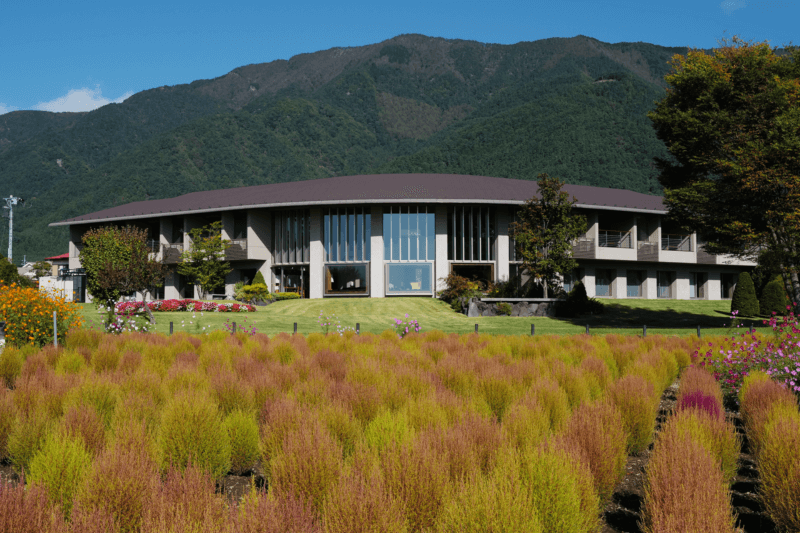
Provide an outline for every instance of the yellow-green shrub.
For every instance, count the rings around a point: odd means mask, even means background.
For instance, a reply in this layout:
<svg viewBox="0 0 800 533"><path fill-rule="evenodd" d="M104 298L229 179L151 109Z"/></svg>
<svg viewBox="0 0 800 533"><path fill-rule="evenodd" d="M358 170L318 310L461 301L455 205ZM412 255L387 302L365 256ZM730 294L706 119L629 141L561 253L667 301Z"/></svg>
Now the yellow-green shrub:
<svg viewBox="0 0 800 533"><path fill-rule="evenodd" d="M512 405L505 414L502 424L502 429L507 441L520 449L540 445L550 434L550 419L547 411L534 399L526 397Z"/></svg>
<svg viewBox="0 0 800 533"><path fill-rule="evenodd" d="M0 386L13 388L16 380L20 374L24 361L23 355L21 351L12 347L5 347L4 351L0 351L0 381Z"/></svg>
<svg viewBox="0 0 800 533"><path fill-rule="evenodd" d="M676 432L681 435L687 435L700 444L710 453L722 470L724 480L730 483L737 472L737 464L741 447L740 438L731 424L702 410L694 409L684 409L673 415L668 421L663 430L665 432Z"/></svg>
<svg viewBox="0 0 800 533"><path fill-rule="evenodd" d="M230 453L231 471L240 475L252 469L260 456L259 439L259 429L254 415L240 410L234 410L224 418L224 426L230 440Z"/></svg>
<svg viewBox="0 0 800 533"><path fill-rule="evenodd" d="M81 439L77 437L73 437L62 432L53 432L48 436L41 449L33 458L27 471L27 478L30 483L41 483L46 489L51 500L61 506L64 511L65 515L69 515L73 501L73 497L91 465L91 456L85 448Z"/></svg>
<svg viewBox="0 0 800 533"><path fill-rule="evenodd" d="M16 422L16 410L13 403L13 398L8 390L0 386L0 462L8 456L8 440Z"/></svg>
<svg viewBox="0 0 800 533"><path fill-rule="evenodd" d="M31 461L41 448L54 425L53 419L44 407L38 407L24 414L19 414L9 435L7 446L9 457L18 470L28 470Z"/></svg>
<svg viewBox="0 0 800 533"><path fill-rule="evenodd" d="M400 445L414 438L414 432L410 425L408 418L405 411L397 411L383 410L374 418L369 423L364 430L364 440L369 447L379 453L388 446L395 445Z"/></svg>
<svg viewBox="0 0 800 533"><path fill-rule="evenodd" d="M119 386L114 383L107 378L94 374L87 377L69 391L64 403L66 407L87 405L93 407L107 428L111 426L117 404L119 400Z"/></svg>
<svg viewBox="0 0 800 533"><path fill-rule="evenodd" d="M168 400L162 412L158 440L162 461L162 467L166 468L172 465L179 469L185 469L190 462L195 466L208 472L215 477L221 477L230 470L230 441L217 407L209 397L202 393L182 392Z"/></svg>
<svg viewBox="0 0 800 533"><path fill-rule="evenodd" d="M608 397L616 406L622 417L623 426L628 437L627 446L629 453L637 454L647 449L653 439L660 398L656 393L654 385L640 375L628 374L613 384L608 391Z"/></svg>
<svg viewBox="0 0 800 533"><path fill-rule="evenodd" d="M775 523L785 531L800 531L800 414L795 407L777 403L771 410L765 428L763 442L757 458L760 469L762 486L761 495L766 511Z"/></svg>

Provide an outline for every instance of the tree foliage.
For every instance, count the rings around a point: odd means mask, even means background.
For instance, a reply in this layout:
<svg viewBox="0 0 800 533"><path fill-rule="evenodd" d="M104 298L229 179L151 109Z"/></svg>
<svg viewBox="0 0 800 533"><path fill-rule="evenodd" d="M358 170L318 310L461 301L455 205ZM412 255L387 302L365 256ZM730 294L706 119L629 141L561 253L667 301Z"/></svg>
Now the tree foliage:
<svg viewBox="0 0 800 533"><path fill-rule="evenodd" d="M34 285L30 279L24 276L19 275L17 267L6 258L4 257L0 257L0 280L8 284L15 284L24 287L33 287Z"/></svg>
<svg viewBox="0 0 800 533"><path fill-rule="evenodd" d="M82 240L84 246L80 253L81 264L86 271L86 291L98 302L111 309L121 296L137 292L147 293L154 287L163 283L167 270L165 265L151 257L151 252L147 244L147 230L128 225L124 227L111 225L90 230L83 235Z"/></svg>
<svg viewBox="0 0 800 533"><path fill-rule="evenodd" d="M698 50L672 57L672 72L665 78L669 86L667 94L649 115L659 138L665 142L675 160L659 160L662 171L659 179L665 190L665 201L671 215L686 227L697 230L706 239L705 250L714 253L727 253L747 258L756 256L759 249L768 249L780 266L787 293L800 302L800 282L798 278L800 230L800 49L792 46L780 54L766 43L751 43L735 38L710 54Z"/></svg>
<svg viewBox="0 0 800 533"><path fill-rule="evenodd" d="M34 274L38 278L50 275L52 271L52 264L46 261L39 261L34 263L32 267Z"/></svg>
<svg viewBox="0 0 800 533"><path fill-rule="evenodd" d="M229 263L224 260L225 252L230 245L230 241L221 237L222 221L216 221L202 227L194 228L189 231L192 243L190 247L181 254L181 260L177 267L178 273L185 276L194 284L200 288L201 299L205 299L211 290L225 283L225 276L232 271Z"/></svg>
<svg viewBox="0 0 800 533"><path fill-rule="evenodd" d="M577 267L577 263L572 256L572 243L586 232L587 224L584 216L573 213L572 206L577 201L574 197L570 199L569 194L561 191L563 182L546 174L541 174L537 177L539 194L529 199L517 213L517 220L511 224L510 232L515 244L517 253L524 267L544 288L544 298L548 297L548 288L553 289L560 285L560 275L571 271Z"/></svg>
<svg viewBox="0 0 800 533"><path fill-rule="evenodd" d="M770 281L764 288L759 304L759 310L762 315L771 316L773 313L779 316L783 316L787 314L787 307L791 304L786 294L782 279L779 277Z"/></svg>

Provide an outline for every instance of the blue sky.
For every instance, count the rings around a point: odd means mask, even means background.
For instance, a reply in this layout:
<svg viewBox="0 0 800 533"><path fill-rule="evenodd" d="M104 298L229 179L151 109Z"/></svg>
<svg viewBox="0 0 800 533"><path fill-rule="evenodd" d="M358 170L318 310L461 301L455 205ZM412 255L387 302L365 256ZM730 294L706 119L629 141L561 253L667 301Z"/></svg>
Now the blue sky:
<svg viewBox="0 0 800 533"><path fill-rule="evenodd" d="M606 42L647 42L668 46L715 47L720 39L735 35L780 46L796 40L800 10L797 0L703 0L656 2L648 0L448 1L439 0L394 2L354 1L229 2L225 4L200 0L175 2L143 0L130 4L112 2L3 0L0 4L0 114L19 109L38 109L54 111L86 111L150 88L221 76L237 67L340 46L357 46L374 43L405 33L506 44L555 37L590 36Z"/></svg>

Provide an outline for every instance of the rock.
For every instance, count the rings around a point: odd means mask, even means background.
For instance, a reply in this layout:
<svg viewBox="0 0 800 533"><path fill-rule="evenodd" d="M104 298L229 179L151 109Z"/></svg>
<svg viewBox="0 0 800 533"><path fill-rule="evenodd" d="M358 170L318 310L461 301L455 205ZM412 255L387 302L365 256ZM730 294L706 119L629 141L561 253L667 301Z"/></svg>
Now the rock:
<svg viewBox="0 0 800 533"><path fill-rule="evenodd" d="M478 309L478 302L473 299L469 301L469 303L467 313L467 317L475 318L480 316L480 312Z"/></svg>

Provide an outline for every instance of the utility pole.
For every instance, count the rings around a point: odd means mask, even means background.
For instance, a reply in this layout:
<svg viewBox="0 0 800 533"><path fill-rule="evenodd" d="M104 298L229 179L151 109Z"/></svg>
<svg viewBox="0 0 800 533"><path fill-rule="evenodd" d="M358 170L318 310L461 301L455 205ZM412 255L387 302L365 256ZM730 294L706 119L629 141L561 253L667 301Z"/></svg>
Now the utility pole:
<svg viewBox="0 0 800 533"><path fill-rule="evenodd" d="M9 232L8 255L8 260L13 263L12 244L13 246L13 208L18 205L24 205L24 199L11 195L9 198L2 199L6 202L6 206L3 208L9 210Z"/></svg>

